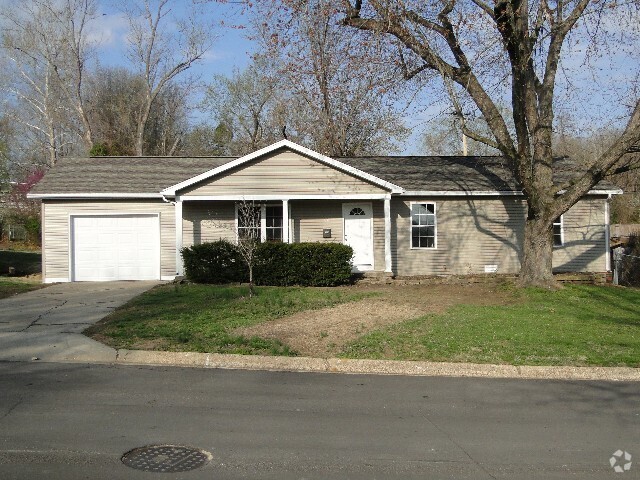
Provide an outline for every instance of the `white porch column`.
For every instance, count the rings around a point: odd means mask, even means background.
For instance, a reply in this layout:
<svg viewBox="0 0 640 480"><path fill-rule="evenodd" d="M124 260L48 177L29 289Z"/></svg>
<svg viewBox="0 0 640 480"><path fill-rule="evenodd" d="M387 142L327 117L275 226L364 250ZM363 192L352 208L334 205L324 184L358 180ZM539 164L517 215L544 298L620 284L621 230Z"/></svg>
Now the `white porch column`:
<svg viewBox="0 0 640 480"><path fill-rule="evenodd" d="M282 200L283 208L283 212L282 223L283 227L282 232L282 241L285 243L290 243L289 224L289 203L287 199Z"/></svg>
<svg viewBox="0 0 640 480"><path fill-rule="evenodd" d="M385 272L392 273L392 266L391 243L391 216L390 199L390 195L386 195L384 199L384 215L385 237L384 243L385 263Z"/></svg>
<svg viewBox="0 0 640 480"><path fill-rule="evenodd" d="M180 251L183 247L183 202L180 197L176 196L175 205L175 231L176 237L175 241L176 247L176 275L179 276L183 275L183 264L182 257Z"/></svg>

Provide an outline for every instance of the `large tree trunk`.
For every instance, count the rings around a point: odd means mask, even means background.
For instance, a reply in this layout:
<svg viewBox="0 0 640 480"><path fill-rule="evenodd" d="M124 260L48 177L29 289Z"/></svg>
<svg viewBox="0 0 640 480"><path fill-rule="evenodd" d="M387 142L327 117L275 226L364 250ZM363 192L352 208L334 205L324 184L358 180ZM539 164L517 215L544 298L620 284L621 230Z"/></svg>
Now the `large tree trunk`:
<svg viewBox="0 0 640 480"><path fill-rule="evenodd" d="M557 285L553 277L552 270L553 246L553 220L549 220L542 218L527 218L525 225L522 262L520 274L520 284L525 286L554 287Z"/></svg>

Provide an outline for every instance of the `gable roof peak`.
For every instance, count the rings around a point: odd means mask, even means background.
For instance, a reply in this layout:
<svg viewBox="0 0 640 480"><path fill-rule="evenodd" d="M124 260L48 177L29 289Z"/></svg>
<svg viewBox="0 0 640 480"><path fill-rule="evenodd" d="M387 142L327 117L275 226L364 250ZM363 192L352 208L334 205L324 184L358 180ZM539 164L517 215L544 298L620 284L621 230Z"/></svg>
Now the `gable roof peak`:
<svg viewBox="0 0 640 480"><path fill-rule="evenodd" d="M354 176L361 179L388 190L392 193L400 193L404 191L403 188L373 175L350 165L334 159L295 143L287 139L284 139L256 151L243 156L184 181L164 189L160 194L168 196L175 196L177 192L198 183L259 158L282 149L288 149L338 170Z"/></svg>

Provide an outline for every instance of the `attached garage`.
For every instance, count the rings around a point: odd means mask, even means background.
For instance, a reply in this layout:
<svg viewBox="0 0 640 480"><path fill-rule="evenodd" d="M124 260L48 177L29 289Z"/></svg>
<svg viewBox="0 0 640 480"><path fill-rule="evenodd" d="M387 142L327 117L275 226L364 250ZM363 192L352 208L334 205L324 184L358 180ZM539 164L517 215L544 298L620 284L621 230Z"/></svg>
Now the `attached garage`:
<svg viewBox="0 0 640 480"><path fill-rule="evenodd" d="M151 280L160 279L160 231L159 216L154 214L110 214L108 215L72 215L70 224L71 228L71 268L73 281Z"/></svg>

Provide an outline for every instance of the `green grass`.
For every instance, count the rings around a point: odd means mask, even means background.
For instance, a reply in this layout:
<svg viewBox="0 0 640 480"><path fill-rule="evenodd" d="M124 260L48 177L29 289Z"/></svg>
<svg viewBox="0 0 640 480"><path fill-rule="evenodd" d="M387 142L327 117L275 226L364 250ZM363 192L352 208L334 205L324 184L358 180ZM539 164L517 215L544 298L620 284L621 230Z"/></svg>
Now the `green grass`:
<svg viewBox="0 0 640 480"><path fill-rule="evenodd" d="M98 324L84 332L116 348L143 349L249 354L284 355L296 355L287 346L276 340L246 337L232 333L235 328L246 327L306 310L316 309L363 298L364 294L356 294L340 289L257 287L255 297L248 298L248 287L242 286L186 285L166 285L154 288L124 305Z"/></svg>
<svg viewBox="0 0 640 480"><path fill-rule="evenodd" d="M9 267L14 267L16 270L16 274L21 276L39 273L41 272L41 253L37 251L28 251L0 250L0 275L8 275Z"/></svg>
<svg viewBox="0 0 640 480"><path fill-rule="evenodd" d="M439 315L431 315L397 324L366 335L347 346L343 352L343 357L362 358L442 361L528 365L565 365L640 366L640 290L610 287L569 285L558 291L531 289L514 292L514 304L504 306L480 306L458 305Z"/></svg>
<svg viewBox="0 0 640 480"><path fill-rule="evenodd" d="M0 277L0 299L9 297L18 294L27 292L32 290L36 290L44 287L45 285L38 283L31 283L15 279L10 278Z"/></svg>

